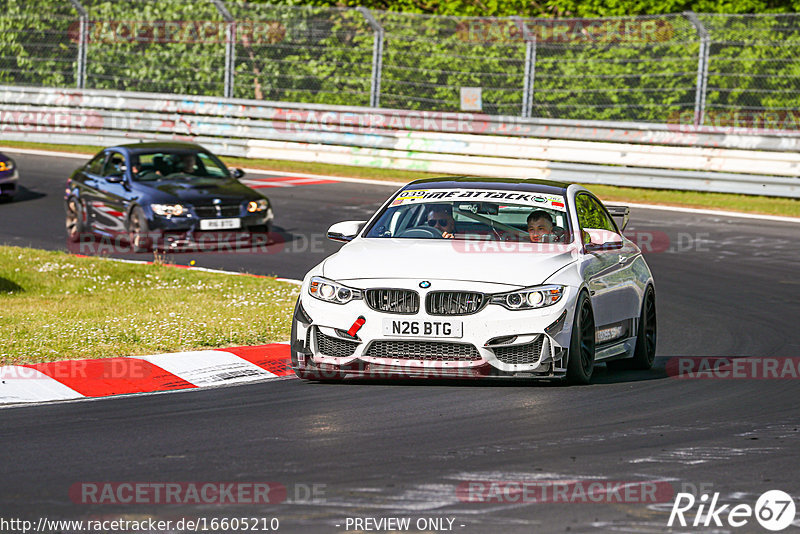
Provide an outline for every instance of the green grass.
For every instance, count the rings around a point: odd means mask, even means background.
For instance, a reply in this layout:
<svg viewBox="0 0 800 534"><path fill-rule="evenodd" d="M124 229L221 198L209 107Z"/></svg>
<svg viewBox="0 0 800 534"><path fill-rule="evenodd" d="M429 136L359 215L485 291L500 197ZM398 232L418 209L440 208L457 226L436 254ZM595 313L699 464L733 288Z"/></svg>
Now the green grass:
<svg viewBox="0 0 800 534"><path fill-rule="evenodd" d="M783 216L800 217L800 200L796 199L772 197L670 190L649 189L598 185L587 185L589 189L605 200L617 202L631 202L711 209ZM316 163L279 160L253 159L226 157L222 159L231 167L244 167L281 172L293 172L368 179L405 182L442 175L431 173ZM98 151L100 147L84 147L65 145L2 141L3 146L93 154Z"/></svg>
<svg viewBox="0 0 800 534"><path fill-rule="evenodd" d="M106 259L77 257L64 253L13 247L0 247L0 365L54 361L68 359L139 355L243 345L256 345L287 340L289 336L291 313L299 287L272 279L209 273L166 266L121 263Z"/></svg>

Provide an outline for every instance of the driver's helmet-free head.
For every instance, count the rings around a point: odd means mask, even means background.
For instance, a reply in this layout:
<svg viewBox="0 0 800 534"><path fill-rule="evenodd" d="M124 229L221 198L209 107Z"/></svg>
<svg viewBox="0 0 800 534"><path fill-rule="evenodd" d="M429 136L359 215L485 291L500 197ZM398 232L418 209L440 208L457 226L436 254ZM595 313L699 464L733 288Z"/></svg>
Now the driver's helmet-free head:
<svg viewBox="0 0 800 534"><path fill-rule="evenodd" d="M435 228L439 230L452 233L455 228L455 223L452 214L452 207L448 204L433 204L426 209L425 225Z"/></svg>

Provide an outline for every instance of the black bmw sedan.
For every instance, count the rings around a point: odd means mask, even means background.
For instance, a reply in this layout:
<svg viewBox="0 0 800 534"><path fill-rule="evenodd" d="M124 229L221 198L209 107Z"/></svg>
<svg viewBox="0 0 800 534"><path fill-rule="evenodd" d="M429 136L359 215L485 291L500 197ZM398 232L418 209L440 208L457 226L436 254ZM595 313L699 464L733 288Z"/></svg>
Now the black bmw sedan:
<svg viewBox="0 0 800 534"><path fill-rule="evenodd" d="M235 242L245 245L256 234L266 236L274 219L269 199L238 181L245 173L240 169L229 169L214 155L199 145L191 143L156 142L131 144L106 148L73 173L67 181L65 193L67 235L70 242L76 242L88 235L124 239L136 253L154 248L169 250L213 248L215 244Z"/></svg>

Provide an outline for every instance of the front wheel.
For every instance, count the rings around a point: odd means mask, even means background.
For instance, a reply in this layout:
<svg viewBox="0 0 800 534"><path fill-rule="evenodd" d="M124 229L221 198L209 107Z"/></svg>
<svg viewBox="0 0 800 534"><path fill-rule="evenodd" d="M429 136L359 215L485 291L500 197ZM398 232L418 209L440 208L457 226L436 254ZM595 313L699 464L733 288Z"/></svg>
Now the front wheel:
<svg viewBox="0 0 800 534"><path fill-rule="evenodd" d="M149 237L149 231L146 217L142 209L138 205L131 210L128 222L128 230L129 242L133 252L148 252L153 247Z"/></svg>
<svg viewBox="0 0 800 534"><path fill-rule="evenodd" d="M567 381L571 384L585 385L590 383L594 368L595 350L595 326L592 307L590 300L586 293L581 293L577 300L567 363Z"/></svg>

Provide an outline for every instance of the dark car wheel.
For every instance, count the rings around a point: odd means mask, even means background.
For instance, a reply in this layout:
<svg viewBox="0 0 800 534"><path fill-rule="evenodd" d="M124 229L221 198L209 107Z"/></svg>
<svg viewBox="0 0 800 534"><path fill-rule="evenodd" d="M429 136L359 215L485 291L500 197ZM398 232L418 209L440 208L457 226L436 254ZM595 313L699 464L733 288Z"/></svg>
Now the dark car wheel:
<svg viewBox="0 0 800 534"><path fill-rule="evenodd" d="M580 293L576 305L571 338L568 354L567 371L567 383L584 385L590 383L594 368L595 350L595 327L591 303L586 293Z"/></svg>
<svg viewBox="0 0 800 534"><path fill-rule="evenodd" d="M152 249L152 243L149 235L149 231L147 219L142 209L138 205L131 210L128 222L128 232L129 242L133 252L146 252Z"/></svg>
<svg viewBox="0 0 800 534"><path fill-rule="evenodd" d="M66 226L67 237L69 241L74 243L79 241L81 234L87 231L85 220L85 211L83 210L81 202L76 197L70 197L66 206L66 218L65 222Z"/></svg>
<svg viewBox="0 0 800 534"><path fill-rule="evenodd" d="M637 339L634 351L634 356L631 358L609 362L608 364L611 369L625 369L648 370L652 368L655 358L656 349L657 327L655 296L654 290L652 286L648 286L642 302L642 307L637 334Z"/></svg>

